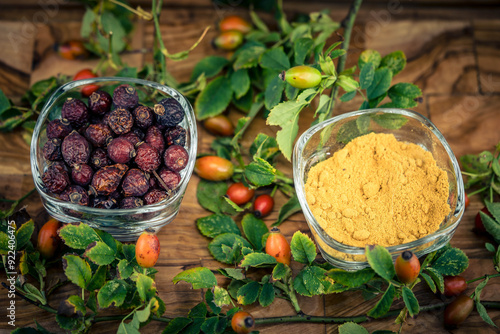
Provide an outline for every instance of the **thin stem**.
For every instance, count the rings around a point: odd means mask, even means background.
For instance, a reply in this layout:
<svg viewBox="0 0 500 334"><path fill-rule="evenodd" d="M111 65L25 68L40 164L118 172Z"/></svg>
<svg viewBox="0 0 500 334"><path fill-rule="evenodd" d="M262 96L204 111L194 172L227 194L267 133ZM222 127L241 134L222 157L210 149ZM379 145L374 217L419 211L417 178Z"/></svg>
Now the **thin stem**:
<svg viewBox="0 0 500 334"><path fill-rule="evenodd" d="M487 278L492 279L490 278L500 277L500 272L499 274L487 275L485 275L465 282L468 284L481 280L483 280Z"/></svg>
<svg viewBox="0 0 500 334"><path fill-rule="evenodd" d="M470 197L483 191L487 189L489 187L484 187L468 194L469 198Z"/></svg>
<svg viewBox="0 0 500 334"><path fill-rule="evenodd" d="M156 35L156 39L159 45L160 50L162 54L160 58L161 74L161 84L165 84L167 80L166 75L166 62L165 57L163 54L163 50L166 50L164 43L162 39L159 23L159 17L158 8L162 9L161 8L162 4L162 0L152 0L152 12Z"/></svg>
<svg viewBox="0 0 500 334"><path fill-rule="evenodd" d="M120 6L126 9L140 17L148 21L152 19L152 14L146 11L145 11L139 6L135 9L119 1L115 0L109 0L110 2Z"/></svg>
<svg viewBox="0 0 500 334"><path fill-rule="evenodd" d="M41 309L54 314L57 314L57 310L56 310L51 307L47 305L43 305L40 303L32 300L26 297L21 293L18 291L16 290L14 291L15 295L32 304L40 308ZM5 288L9 290L10 290L9 286L4 282L1 282L1 285Z"/></svg>

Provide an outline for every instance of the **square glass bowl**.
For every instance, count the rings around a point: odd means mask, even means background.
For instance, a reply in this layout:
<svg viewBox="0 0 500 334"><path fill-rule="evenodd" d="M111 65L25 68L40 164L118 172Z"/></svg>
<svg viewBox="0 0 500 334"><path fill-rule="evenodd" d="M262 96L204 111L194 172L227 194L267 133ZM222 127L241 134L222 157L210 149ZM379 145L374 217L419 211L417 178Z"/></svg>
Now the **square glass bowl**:
<svg viewBox="0 0 500 334"><path fill-rule="evenodd" d="M42 110L35 127L31 144L30 155L31 167L35 186L42 199L43 204L49 215L64 223L81 222L85 223L92 227L106 231L121 241L134 241L147 228L151 228L157 231L162 227L170 223L176 216L194 168L197 149L197 132L195 116L192 108L187 99L174 89L158 83L132 78L108 77L101 77L70 82L60 87L48 100ZM185 147L189 156L188 165L180 172L181 180L177 187L167 199L154 204L132 209L102 209L78 205L57 199L46 187L42 181L42 175L48 165L42 154L42 149L47 140L46 129L48 122L61 116L61 109L66 99L70 97L83 100L87 105L87 98L82 98L80 91L82 87L89 84L100 85L99 89L107 92L111 95L116 87L122 84L128 84L135 88L139 97L139 104L147 105L151 107L166 97L171 97L177 100L181 105L185 114L183 121L179 125L186 129L186 142Z"/></svg>
<svg viewBox="0 0 500 334"><path fill-rule="evenodd" d="M340 243L329 235L325 231L315 218L310 209L306 200L305 186L310 168L318 163L331 157L337 151L343 148L347 142L361 135L373 132L393 134L399 141L416 144L432 154L439 167L447 173L449 188L448 204L451 210L441 223L437 231L414 241L394 246L386 247L394 259L402 252L409 249L419 257L443 247L452 237L462 217L464 210L464 187L461 173L458 162L445 139L430 120L418 113L409 110L377 108L346 113L329 119L310 128L301 135L294 148L293 161L293 177L298 198L307 222L323 257L332 265L347 270L358 270L369 266L365 254L365 249Z"/></svg>

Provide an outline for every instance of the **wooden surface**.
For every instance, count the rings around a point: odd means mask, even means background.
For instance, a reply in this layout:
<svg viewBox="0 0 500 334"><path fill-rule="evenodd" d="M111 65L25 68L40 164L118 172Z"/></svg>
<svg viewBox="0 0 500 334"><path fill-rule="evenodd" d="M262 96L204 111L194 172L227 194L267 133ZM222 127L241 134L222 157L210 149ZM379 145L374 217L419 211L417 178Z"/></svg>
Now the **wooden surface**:
<svg viewBox="0 0 500 334"><path fill-rule="evenodd" d="M408 57L408 65L396 80L414 82L422 88L425 100L415 110L430 118L442 132L457 156L492 149L500 140L500 69L500 13L497 1L481 1L471 8L466 2L402 1L399 13L390 13L385 1L367 1L360 14L353 34L350 63L363 49L374 48L383 54L402 49ZM0 75L0 88L16 102L32 82L58 73L73 74L80 68L95 66L95 61L80 63L60 59L52 49L52 43L78 37L82 8L74 3L62 5L57 14L46 24L37 24L32 31L27 25L40 9L35 0L9 1L0 3ZM195 228L195 218L209 215L196 201L195 191L199 179L194 175L190 182L178 216L172 223L159 232L162 247L156 282L159 295L167 304L166 316L185 316L190 308L203 300L203 292L183 283L172 285L172 278L181 271L196 266L205 266L214 270L222 266L209 255L207 248L208 241ZM170 2L161 19L165 43L171 53L186 49L196 40L205 26L214 24L218 18L234 10L230 8L219 8L204 0L197 0L189 7L183 2ZM17 199L33 187L29 164L29 150L19 133L0 134L0 198ZM473 197L451 244L463 249L470 258L470 267L463 275L467 279L494 272L490 255L483 247L488 238L478 236L472 232L475 214L482 206L478 197ZM366 313L376 301L364 301L361 293L351 292L312 298L298 298L304 312L311 315L350 316ZM16 321L17 326L33 325L35 320L55 332L59 332L53 316L17 298ZM209 42L216 32L212 28L207 37L185 62L168 62L169 70L179 80L187 79L195 63L204 56L214 53ZM410 333L448 333L442 327L442 310L420 314L416 319L410 319L403 329ZM309 324L264 325L258 328L262 333L336 333L336 325ZM284 3L291 16L297 12L331 7L333 17L339 21L346 15L347 1L331 5L323 0L310 3L293 1ZM258 317L293 315L294 311L286 301L276 300L271 307L264 309L255 305L243 307ZM131 45L132 49L147 48L152 46L152 24L138 21ZM475 312L467 322L452 333L496 333L494 329L485 324ZM281 230L290 239L295 230L310 233L302 214L295 214L282 225ZM39 225L47 218L37 194L25 201L29 212ZM267 127L260 118L245 136L243 144L246 148L258 132L273 134L276 129ZM0 288L0 333L11 331L6 324L5 310L7 305L6 290ZM493 280L482 293L483 300L500 300L500 284ZM371 332L377 329L398 329L391 319L366 322L365 327ZM415 292L422 305L436 303L441 300L424 287ZM213 137L199 127L199 152L208 152ZM152 56L133 53L124 57L129 65L140 66ZM49 301L55 307L72 292L70 287L62 287ZM94 326L93 333L115 333L118 323L102 323ZM336 114L357 109L361 102L357 99L338 107ZM276 209L265 221L270 225L277 217L277 211L286 198L278 193ZM142 332L159 333L165 325L151 322ZM306 113L300 120L301 132L309 126L312 116ZM492 320L500 326L500 310L488 310ZM291 165L282 159L279 166L291 177ZM52 269L51 277L62 277L61 269ZM13 34L21 38L14 46L8 35ZM233 111L230 116L235 120L242 115ZM292 263L292 269L299 270L300 266ZM473 291L474 283L467 291Z"/></svg>

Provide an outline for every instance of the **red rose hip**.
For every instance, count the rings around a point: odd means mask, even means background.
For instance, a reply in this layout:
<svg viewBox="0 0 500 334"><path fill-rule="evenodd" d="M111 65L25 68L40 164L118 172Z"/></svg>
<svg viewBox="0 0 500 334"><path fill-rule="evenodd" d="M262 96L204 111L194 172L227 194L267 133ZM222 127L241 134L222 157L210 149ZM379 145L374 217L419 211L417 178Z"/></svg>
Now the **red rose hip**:
<svg viewBox="0 0 500 334"><path fill-rule="evenodd" d="M108 144L107 148L110 159L117 163L123 164L128 163L131 159L135 157L136 153L134 146L131 142L124 138L119 137L114 139Z"/></svg>
<svg viewBox="0 0 500 334"><path fill-rule="evenodd" d="M121 164L116 164L101 168L95 173L92 179L91 185L89 188L90 193L94 195L109 195L116 191L123 177L128 169L127 165Z"/></svg>
<svg viewBox="0 0 500 334"><path fill-rule="evenodd" d="M126 174L123 180L122 185L123 194L127 197L130 196L143 196L149 189L149 177L142 171L138 169L130 169Z"/></svg>
<svg viewBox="0 0 500 334"><path fill-rule="evenodd" d="M88 103L89 109L91 112L97 115L101 115L101 116L110 111L112 104L112 99L110 95L106 92L98 90L98 91L93 92L89 97Z"/></svg>
<svg viewBox="0 0 500 334"><path fill-rule="evenodd" d="M173 145L168 147L165 151L164 156L164 160L165 166L171 170L179 172L186 167L189 160L189 155L185 148L179 145Z"/></svg>
<svg viewBox="0 0 500 334"><path fill-rule="evenodd" d="M81 186L85 186L89 185L92 179L94 173L92 168L89 165L85 164L75 164L72 168L71 173L71 177L74 183Z"/></svg>
<svg viewBox="0 0 500 334"><path fill-rule="evenodd" d="M76 131L75 130L71 133L63 140L61 148L62 155L66 163L71 166L77 163L87 163L90 156L90 146L87 140Z"/></svg>
<svg viewBox="0 0 500 334"><path fill-rule="evenodd" d="M128 110L131 110L137 106L139 100L137 92L134 88L127 84L124 84L119 86L114 90L113 95L113 102L115 105Z"/></svg>
<svg viewBox="0 0 500 334"><path fill-rule="evenodd" d="M136 151L135 162L140 169L145 172L151 172L157 169L160 165L160 156L157 150L147 143L143 143L138 146Z"/></svg>
<svg viewBox="0 0 500 334"><path fill-rule="evenodd" d="M174 190L177 187L181 180L181 177L179 173L165 168L162 168L159 173L158 172L159 176L163 181L163 182L167 187L167 189L164 188L163 184L159 182L161 188L163 188L166 190Z"/></svg>
<svg viewBox="0 0 500 334"><path fill-rule="evenodd" d="M72 126L78 128L82 126L88 122L89 118L89 114L88 109L84 102L74 98L69 97L64 103L62 107L61 113L61 117L68 120Z"/></svg>
<svg viewBox="0 0 500 334"><path fill-rule="evenodd" d="M57 194L62 192L70 183L69 176L66 170L64 169L63 164L56 163L49 166L42 176L42 180L45 185L48 189L50 191Z"/></svg>

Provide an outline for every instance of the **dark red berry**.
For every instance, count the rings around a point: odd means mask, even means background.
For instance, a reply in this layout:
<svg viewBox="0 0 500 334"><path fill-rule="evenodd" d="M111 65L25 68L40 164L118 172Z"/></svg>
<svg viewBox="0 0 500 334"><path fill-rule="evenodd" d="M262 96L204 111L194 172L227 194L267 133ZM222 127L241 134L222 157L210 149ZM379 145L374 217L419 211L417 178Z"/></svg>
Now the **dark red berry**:
<svg viewBox="0 0 500 334"><path fill-rule="evenodd" d="M154 148L161 154L162 154L165 148L165 143L161 130L156 126L151 126L147 131L145 138L145 142L149 144Z"/></svg>
<svg viewBox="0 0 500 334"><path fill-rule="evenodd" d="M173 145L168 147L165 151L164 156L164 160L165 166L171 170L179 172L186 167L189 159L189 155L184 147L179 145Z"/></svg>
<svg viewBox="0 0 500 334"><path fill-rule="evenodd" d="M167 189L164 188L163 183L159 182L161 188L166 189L164 190L173 190L177 187L181 180L181 177L179 173L165 168L162 168L159 173L160 178L162 179L164 184L167 186Z"/></svg>
<svg viewBox="0 0 500 334"><path fill-rule="evenodd" d="M106 124L111 128L113 132L119 135L126 133L130 131L133 125L133 118L131 114L128 110L122 108L118 108L105 115L106 120Z"/></svg>
<svg viewBox="0 0 500 334"><path fill-rule="evenodd" d="M72 169L71 172L71 177L74 183L81 186L85 186L89 185L92 179L94 172L92 168L87 164L75 164Z"/></svg>
<svg viewBox="0 0 500 334"><path fill-rule="evenodd" d="M156 178L157 177L150 177L149 180L149 188L150 190L155 189L160 189L160 187L159 183Z"/></svg>
<svg viewBox="0 0 500 334"><path fill-rule="evenodd" d="M143 200L137 197L127 197L120 201L120 208L123 209L130 209L135 208L142 207L144 204Z"/></svg>
<svg viewBox="0 0 500 334"><path fill-rule="evenodd" d="M96 196L93 201L92 205L94 208L109 209L113 209L118 207L118 205L116 199L111 198L107 196L101 196L103 195L99 196Z"/></svg>
<svg viewBox="0 0 500 334"><path fill-rule="evenodd" d="M87 140L76 131L72 131L67 137L65 137L62 143L61 148L62 155L66 163L70 166L77 163L87 163L90 155L90 146Z"/></svg>
<svg viewBox="0 0 500 334"><path fill-rule="evenodd" d="M114 90L113 95L113 101L116 106L127 109L127 110L131 110L137 106L139 100L137 92L134 88L127 84L124 84L119 86Z"/></svg>
<svg viewBox="0 0 500 334"><path fill-rule="evenodd" d="M108 141L112 139L112 134L110 128L105 124L102 123L98 124L91 124L86 128L85 135L88 140L93 146L97 147L101 147L105 146Z"/></svg>
<svg viewBox="0 0 500 334"><path fill-rule="evenodd" d="M274 201L273 197L267 194L262 194L264 195L260 195L255 199L254 204L254 215L258 218L264 217L268 215L273 209L274 205Z"/></svg>
<svg viewBox="0 0 500 334"><path fill-rule="evenodd" d="M128 169L127 165L121 164L112 165L103 167L96 172L93 177L89 191L94 195L109 195L115 191L116 191L123 177Z"/></svg>
<svg viewBox="0 0 500 334"><path fill-rule="evenodd" d="M131 131L127 133L120 136L120 138L126 139L128 141L133 145L135 146L136 145L141 141L140 138L133 132Z"/></svg>
<svg viewBox="0 0 500 334"><path fill-rule="evenodd" d="M112 163L108 157L106 151L103 149L99 148L92 152L90 159L90 164L96 169L102 168L102 167L110 165Z"/></svg>
<svg viewBox="0 0 500 334"><path fill-rule="evenodd" d="M64 103L62 107L61 113L61 117L67 119L73 127L79 128L88 122L89 118L89 114L88 109L84 102L80 100L69 97Z"/></svg>
<svg viewBox="0 0 500 334"><path fill-rule="evenodd" d="M64 169L63 164L56 163L49 166L42 176L42 180L45 185L48 189L50 191L57 194L62 192L70 183L69 176L66 170Z"/></svg>
<svg viewBox="0 0 500 334"><path fill-rule="evenodd" d="M157 123L163 126L172 127L180 123L184 118L184 111L182 107L178 101L173 98L167 98L162 100L154 106L154 112L156 116Z"/></svg>
<svg viewBox="0 0 500 334"><path fill-rule="evenodd" d="M138 169L130 169L126 174L123 180L122 185L123 193L126 197L131 196L143 196L149 189L149 176L142 171Z"/></svg>
<svg viewBox="0 0 500 334"><path fill-rule="evenodd" d="M150 107L144 106L137 106L132 112L134 119L134 123L140 128L145 130L151 126L153 124L154 120L154 115L153 111Z"/></svg>
<svg viewBox="0 0 500 334"><path fill-rule="evenodd" d="M70 202L74 204L85 206L89 206L89 197L86 190L82 187L78 185L70 185L63 191L60 197L62 201Z"/></svg>
<svg viewBox="0 0 500 334"><path fill-rule="evenodd" d="M93 92L89 97L88 103L89 109L91 112L97 115L103 115L108 112L111 108L112 104L112 98L107 92L98 90L98 91Z"/></svg>
<svg viewBox="0 0 500 334"><path fill-rule="evenodd" d="M137 135L138 138L142 141L144 140L145 136L144 132L142 131L138 128L137 127L133 127L130 131Z"/></svg>
<svg viewBox="0 0 500 334"><path fill-rule="evenodd" d="M167 146L176 145L185 146L186 140L186 130L180 126L178 125L174 127L165 128L165 139Z"/></svg>
<svg viewBox="0 0 500 334"><path fill-rule="evenodd" d="M48 160L53 161L62 159L61 150L61 140L59 139L53 138L55 139L48 140L43 147L43 148L42 152L45 159Z"/></svg>
<svg viewBox="0 0 500 334"><path fill-rule="evenodd" d="M124 164L130 161L136 154L136 152L132 143L126 139L121 137L119 137L114 139L109 143L107 147L108 155L110 159L117 163L120 163Z"/></svg>
<svg viewBox="0 0 500 334"><path fill-rule="evenodd" d="M63 118L64 119L57 119L50 121L47 125L46 133L48 138L51 139L57 138L62 140L65 137L70 134L73 129L72 129L71 125L68 120Z"/></svg>
<svg viewBox="0 0 500 334"><path fill-rule="evenodd" d="M160 202L161 201L168 198L168 194L165 190L154 189L150 191L144 196L144 200L147 205L148 205Z"/></svg>
<svg viewBox="0 0 500 334"><path fill-rule="evenodd" d="M145 172L151 172L157 169L160 165L160 155L157 150L150 145L146 143L142 143L137 147L136 152L135 162L140 169Z"/></svg>

